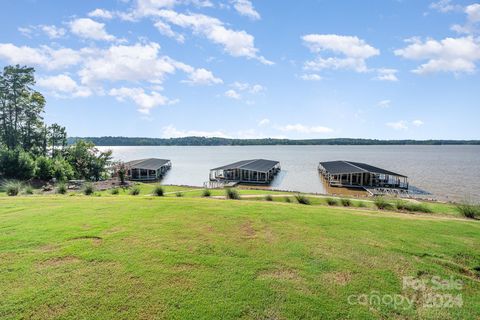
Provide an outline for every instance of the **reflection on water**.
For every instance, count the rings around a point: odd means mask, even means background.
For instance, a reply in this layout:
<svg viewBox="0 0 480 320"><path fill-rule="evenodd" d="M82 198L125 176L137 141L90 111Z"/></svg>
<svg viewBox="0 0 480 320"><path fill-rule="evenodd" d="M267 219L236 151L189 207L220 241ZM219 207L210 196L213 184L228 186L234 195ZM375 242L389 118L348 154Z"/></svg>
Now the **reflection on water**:
<svg viewBox="0 0 480 320"><path fill-rule="evenodd" d="M206 147L186 147L182 146L160 147L99 147L103 149L112 149L114 157L125 161L150 157L163 158L172 160L172 168L162 182L166 184L173 184L203 186L204 182L208 181L210 169L216 167L241 160L261 158L281 161L282 170L270 186L275 189L288 190L304 192L327 193L327 189L317 171L318 161L347 160L367 163L409 176L410 184L444 199L460 200L467 197L480 201L480 146L228 146Z"/></svg>

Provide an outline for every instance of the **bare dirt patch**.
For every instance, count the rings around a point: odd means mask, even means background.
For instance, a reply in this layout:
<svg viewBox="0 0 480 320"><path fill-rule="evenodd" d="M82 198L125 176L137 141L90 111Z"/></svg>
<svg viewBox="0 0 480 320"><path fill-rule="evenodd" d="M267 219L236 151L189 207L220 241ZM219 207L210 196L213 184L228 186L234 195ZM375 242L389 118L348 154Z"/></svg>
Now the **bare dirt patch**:
<svg viewBox="0 0 480 320"><path fill-rule="evenodd" d="M88 236L82 236L69 239L72 240L88 240L92 241L92 244L96 246L98 246L102 243L103 239L102 237L96 236L90 236L86 235Z"/></svg>
<svg viewBox="0 0 480 320"><path fill-rule="evenodd" d="M243 223L241 227L242 237L245 238L255 238L256 236L256 232L254 228L253 227L252 221L249 220L244 223Z"/></svg>
<svg viewBox="0 0 480 320"><path fill-rule="evenodd" d="M329 282L333 283L337 285L344 286L349 283L352 279L352 274L349 272L329 272L331 273L327 273L324 275L324 279Z"/></svg>
<svg viewBox="0 0 480 320"><path fill-rule="evenodd" d="M79 258L72 256L64 256L62 257L56 257L45 260L38 263L37 262L37 267L41 269L43 268L50 267L57 267L65 265L77 263L81 261Z"/></svg>
<svg viewBox="0 0 480 320"><path fill-rule="evenodd" d="M265 280L269 280L292 281L298 281L302 280L302 278L298 273L296 270L292 269L283 268L281 269L265 270L260 272L257 276L257 279Z"/></svg>

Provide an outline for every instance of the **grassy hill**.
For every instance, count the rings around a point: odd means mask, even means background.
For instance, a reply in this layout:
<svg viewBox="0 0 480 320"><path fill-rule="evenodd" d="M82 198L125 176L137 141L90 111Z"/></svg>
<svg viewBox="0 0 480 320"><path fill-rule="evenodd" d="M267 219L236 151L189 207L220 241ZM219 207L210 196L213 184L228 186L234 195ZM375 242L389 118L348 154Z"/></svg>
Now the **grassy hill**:
<svg viewBox="0 0 480 320"><path fill-rule="evenodd" d="M69 196L0 197L0 319L74 319L80 316L86 319L155 319L159 318L194 319L250 319L331 318L369 319L373 318L472 319L480 317L480 223L446 215L418 215L375 211L368 207L355 209L321 206L304 206L292 203L206 199L191 197L109 196L105 194L99 197ZM444 279L451 277L462 282L462 289L436 291L429 286L421 292L402 287L402 280L406 275L428 282L434 275ZM362 294L418 297L412 307L382 303L361 304L358 298ZM428 308L428 293L462 295L463 307Z"/></svg>

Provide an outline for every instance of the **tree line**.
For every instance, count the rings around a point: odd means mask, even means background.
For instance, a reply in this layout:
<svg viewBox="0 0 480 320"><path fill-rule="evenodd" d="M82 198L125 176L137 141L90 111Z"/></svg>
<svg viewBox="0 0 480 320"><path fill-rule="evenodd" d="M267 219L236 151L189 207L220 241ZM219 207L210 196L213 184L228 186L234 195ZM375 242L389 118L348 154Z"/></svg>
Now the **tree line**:
<svg viewBox="0 0 480 320"><path fill-rule="evenodd" d="M213 137L197 137L170 138L155 138L133 137L83 137L85 138L74 137L68 138L68 143L72 144L79 140L85 140L90 141L99 146L237 146L260 145L480 145L480 140L389 140L367 139L342 138L322 139L306 139L302 140L280 139L273 139L269 138L261 139L233 139Z"/></svg>
<svg viewBox="0 0 480 320"><path fill-rule="evenodd" d="M0 75L0 178L27 180L34 178L45 180L50 180L54 178L61 181L72 179L100 180L106 173L107 167L111 160L111 152L100 152L93 143L78 139L72 144L68 144L66 128L56 123L47 125L43 117L45 110L46 101L43 95L34 89L35 81L34 68L16 65L4 67L3 71Z"/></svg>

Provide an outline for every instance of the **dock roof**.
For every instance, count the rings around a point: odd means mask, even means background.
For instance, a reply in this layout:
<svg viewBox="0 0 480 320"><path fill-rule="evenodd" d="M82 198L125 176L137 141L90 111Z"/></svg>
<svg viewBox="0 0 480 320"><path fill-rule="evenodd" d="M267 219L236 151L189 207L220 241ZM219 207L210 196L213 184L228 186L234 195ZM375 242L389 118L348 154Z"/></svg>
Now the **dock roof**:
<svg viewBox="0 0 480 320"><path fill-rule="evenodd" d="M329 161L327 162L320 162L320 164L328 173L333 174L338 174L361 173L375 173L380 174L391 175L401 177L407 177L407 176L377 167L367 164L358 162L346 161Z"/></svg>
<svg viewBox="0 0 480 320"><path fill-rule="evenodd" d="M227 170L238 169L256 171L262 172L266 172L270 170L278 164L280 163L277 161L261 159L255 159L251 160L246 160L240 161L230 164L212 169L210 170Z"/></svg>
<svg viewBox="0 0 480 320"><path fill-rule="evenodd" d="M145 159L133 160L125 163L128 167L140 169L153 170L157 170L161 168L171 161L166 159L149 158Z"/></svg>

